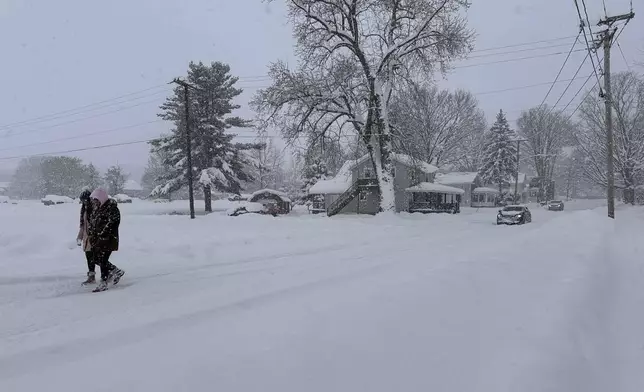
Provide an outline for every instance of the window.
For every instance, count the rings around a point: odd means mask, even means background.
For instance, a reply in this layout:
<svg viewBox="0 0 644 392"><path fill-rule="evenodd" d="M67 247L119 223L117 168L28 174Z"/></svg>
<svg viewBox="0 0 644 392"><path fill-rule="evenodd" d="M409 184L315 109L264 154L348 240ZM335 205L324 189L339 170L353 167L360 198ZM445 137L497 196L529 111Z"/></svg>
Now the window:
<svg viewBox="0 0 644 392"><path fill-rule="evenodd" d="M365 166L363 170L363 178L368 179L374 178L374 175L373 170L371 167L367 166Z"/></svg>
<svg viewBox="0 0 644 392"><path fill-rule="evenodd" d="M362 201L366 201L367 199L367 192L360 192L359 196L359 200Z"/></svg>

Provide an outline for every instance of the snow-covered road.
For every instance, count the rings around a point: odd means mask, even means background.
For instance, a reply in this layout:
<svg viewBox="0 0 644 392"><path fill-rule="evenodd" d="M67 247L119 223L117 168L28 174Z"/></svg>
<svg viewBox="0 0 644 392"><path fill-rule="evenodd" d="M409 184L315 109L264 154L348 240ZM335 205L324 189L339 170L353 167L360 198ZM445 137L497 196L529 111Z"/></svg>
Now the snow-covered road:
<svg viewBox="0 0 644 392"><path fill-rule="evenodd" d="M585 204L569 204L563 214L534 209L534 223L520 227L495 227L493 210L465 210L459 215L351 217L291 216L276 218L260 216L229 217L215 214L192 221L183 216L147 215L157 207L146 203L123 206L122 248L112 260L128 273L116 289L94 295L78 285L84 274L84 258L74 244L78 206L66 205L48 208L24 202L16 206L0 206L0 391L124 390L129 391L395 391L644 391L644 278L643 245L644 209L621 209L615 225Z"/></svg>

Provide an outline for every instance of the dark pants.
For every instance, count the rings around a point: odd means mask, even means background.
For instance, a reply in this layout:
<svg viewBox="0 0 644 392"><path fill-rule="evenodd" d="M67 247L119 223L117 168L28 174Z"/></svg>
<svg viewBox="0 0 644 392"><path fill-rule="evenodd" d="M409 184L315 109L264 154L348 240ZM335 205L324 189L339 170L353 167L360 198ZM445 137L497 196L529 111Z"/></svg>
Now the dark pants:
<svg viewBox="0 0 644 392"><path fill-rule="evenodd" d="M94 257L92 251L86 251L85 254L87 262L89 272L95 272L95 265Z"/></svg>
<svg viewBox="0 0 644 392"><path fill-rule="evenodd" d="M101 273L101 280L107 280L111 271L117 268L109 262L109 258L112 252L113 251L99 250L94 250L92 251L94 263L100 267Z"/></svg>

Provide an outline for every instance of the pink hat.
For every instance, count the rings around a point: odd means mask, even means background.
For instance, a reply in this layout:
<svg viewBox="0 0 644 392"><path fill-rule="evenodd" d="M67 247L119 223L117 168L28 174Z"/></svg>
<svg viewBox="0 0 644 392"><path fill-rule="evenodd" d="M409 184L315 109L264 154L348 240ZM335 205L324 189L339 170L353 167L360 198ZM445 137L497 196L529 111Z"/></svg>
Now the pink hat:
<svg viewBox="0 0 644 392"><path fill-rule="evenodd" d="M108 193L102 188L97 188L91 193L90 198L95 199L97 199L100 203L102 206L109 198Z"/></svg>

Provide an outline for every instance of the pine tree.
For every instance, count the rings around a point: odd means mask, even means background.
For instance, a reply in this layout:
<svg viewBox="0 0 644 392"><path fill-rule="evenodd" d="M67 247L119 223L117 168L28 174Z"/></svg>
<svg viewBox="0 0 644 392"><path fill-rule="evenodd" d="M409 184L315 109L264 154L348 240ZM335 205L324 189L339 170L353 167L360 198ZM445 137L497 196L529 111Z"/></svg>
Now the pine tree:
<svg viewBox="0 0 644 392"><path fill-rule="evenodd" d="M190 62L186 81L195 87L190 93L192 159L193 163L194 177L204 192L205 210L211 211L211 194L213 187L221 192L238 193L242 190L241 183L253 181L247 169L252 163L248 151L259 147L254 144L241 144L233 142L235 135L225 132L234 127L248 127L250 122L230 114L240 107L232 102L243 90L233 87L239 79L230 75L230 66L219 62L214 62L209 65ZM185 150L186 143L184 102L183 87L176 87L174 93L161 107L162 111L159 115L162 119L173 122L175 126L170 135L162 140L153 142L153 151L165 153L164 165L170 169L164 174L163 183L155 188L152 195L161 195L176 191L187 184Z"/></svg>
<svg viewBox="0 0 644 392"><path fill-rule="evenodd" d="M482 156L482 166L479 170L479 174L485 183L498 185L500 194L502 193L504 183L515 176L517 168L515 133L510 128L502 109L498 114L494 124L484 137L484 144Z"/></svg>
<svg viewBox="0 0 644 392"><path fill-rule="evenodd" d="M321 197L318 195L309 195L309 189L319 181L329 178L330 173L328 171L327 165L320 156L313 155L306 158L302 179L303 184L302 184L300 196L299 198L302 204L308 201L317 201Z"/></svg>
<svg viewBox="0 0 644 392"><path fill-rule="evenodd" d="M118 166L113 166L108 169L105 175L105 181L108 191L111 195L115 195L123 192L125 183L129 177L129 174L125 173L121 167L117 165Z"/></svg>
<svg viewBox="0 0 644 392"><path fill-rule="evenodd" d="M101 174L94 165L91 163L85 166L85 185L88 189L93 190L101 186L102 182Z"/></svg>

